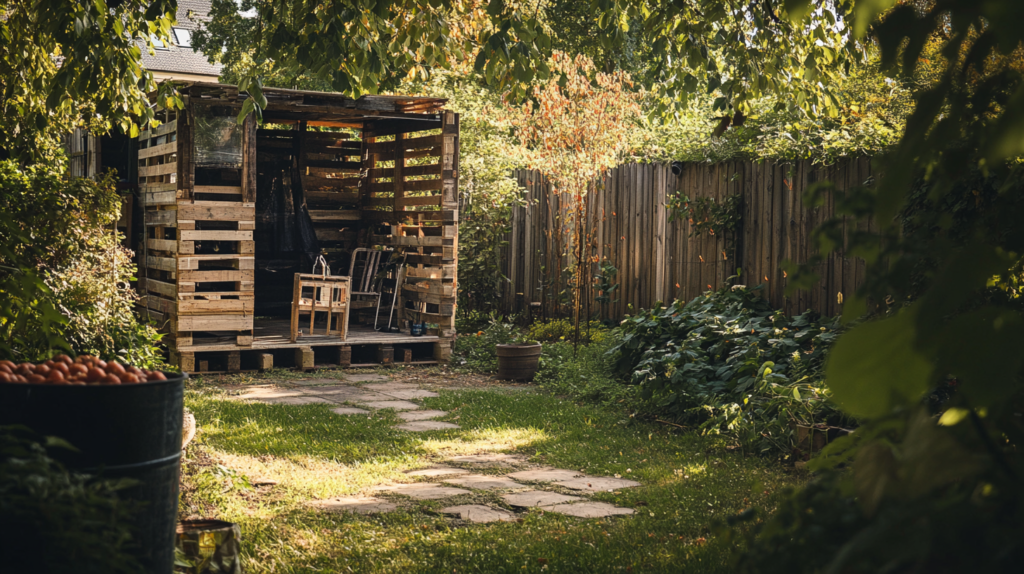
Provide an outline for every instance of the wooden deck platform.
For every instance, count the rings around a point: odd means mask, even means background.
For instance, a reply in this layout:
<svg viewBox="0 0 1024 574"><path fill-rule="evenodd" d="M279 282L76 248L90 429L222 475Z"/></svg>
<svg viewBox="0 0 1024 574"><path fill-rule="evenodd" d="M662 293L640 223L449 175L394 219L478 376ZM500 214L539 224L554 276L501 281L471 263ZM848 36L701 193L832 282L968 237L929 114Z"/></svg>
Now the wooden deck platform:
<svg viewBox="0 0 1024 574"><path fill-rule="evenodd" d="M306 370L325 365L342 366L388 365L393 363L431 364L447 360L451 347L451 339L428 335L414 337L407 333L393 333L379 332L367 326L350 325L347 338L343 340L337 336L303 334L294 343L290 341L290 328L288 319L256 319L254 323L252 345L238 346L235 336L206 336L196 333L189 344L172 349L172 361L187 372L236 372L240 370L265 370L275 367L293 367Z"/></svg>
<svg viewBox="0 0 1024 574"><path fill-rule="evenodd" d="M254 324L252 345L242 350L291 349L305 347L332 346L330 347L362 345L432 343L439 341L440 337L427 335L414 337L406 333L389 333L379 332L367 326L350 325L347 338L343 341L338 336L314 335L303 334L294 344L290 340L290 327L287 319L255 319ZM180 346L178 350L182 352L204 352L240 350L233 337L194 337L192 344ZM323 329L318 323L317 330Z"/></svg>

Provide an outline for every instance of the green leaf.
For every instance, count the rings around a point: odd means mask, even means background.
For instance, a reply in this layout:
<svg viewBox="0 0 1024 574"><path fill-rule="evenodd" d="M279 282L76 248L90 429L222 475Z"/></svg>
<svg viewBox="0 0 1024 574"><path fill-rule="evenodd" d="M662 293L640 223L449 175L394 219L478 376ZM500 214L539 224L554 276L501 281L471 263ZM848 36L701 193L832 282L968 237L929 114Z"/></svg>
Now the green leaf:
<svg viewBox="0 0 1024 574"><path fill-rule="evenodd" d="M504 0L491 0L488 5L487 11L488 15L493 17L497 17L501 15L505 10L505 5Z"/></svg>
<svg viewBox="0 0 1024 574"><path fill-rule="evenodd" d="M859 0L855 6L854 29L854 33L855 37L860 38L864 37L868 29L877 17L895 4L897 0Z"/></svg>
<svg viewBox="0 0 1024 574"><path fill-rule="evenodd" d="M996 407L1020 389L1019 373L1024 360L1024 353L1019 352L1024 345L1024 316L1015 311L990 307L958 316L949 321L938 340L942 342L938 354L945 369L962 381L961 390L975 407Z"/></svg>
<svg viewBox="0 0 1024 574"><path fill-rule="evenodd" d="M971 411L969 409L957 407L953 407L945 411L939 419L938 424L942 426L954 426L969 416Z"/></svg>
<svg viewBox="0 0 1024 574"><path fill-rule="evenodd" d="M840 337L831 351L826 368L826 377L833 394L832 398L844 411L856 417L879 417L890 413L894 408L913 404L928 390L933 379L933 367L930 361L915 348L916 336L916 309L909 309L891 318L865 323L854 328Z"/></svg>
<svg viewBox="0 0 1024 574"><path fill-rule="evenodd" d="M242 125L247 117L253 110L255 106L254 100L250 97L245 100L241 110L237 117L237 121L238 125Z"/></svg>

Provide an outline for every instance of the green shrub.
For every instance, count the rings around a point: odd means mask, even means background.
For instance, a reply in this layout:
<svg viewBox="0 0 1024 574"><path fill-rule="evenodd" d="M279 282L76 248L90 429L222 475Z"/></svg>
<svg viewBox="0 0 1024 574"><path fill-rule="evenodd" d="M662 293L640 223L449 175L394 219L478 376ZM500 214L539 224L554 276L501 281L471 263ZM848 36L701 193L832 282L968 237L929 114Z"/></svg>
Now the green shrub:
<svg viewBox="0 0 1024 574"><path fill-rule="evenodd" d="M542 343L571 342L575 341L575 328L572 321L568 319L552 319L544 322L535 322L528 327L528 339L537 341ZM581 322L580 329L580 343L588 343L597 340L607 335L608 329L600 321L592 321L588 324Z"/></svg>
<svg viewBox="0 0 1024 574"><path fill-rule="evenodd" d="M461 333L457 336L453 350L455 366L466 371L481 373L493 373L497 371L497 360L496 345L520 342L520 329L512 323L504 322L497 314L492 314L489 324L484 328L475 332Z"/></svg>
<svg viewBox="0 0 1024 574"><path fill-rule="evenodd" d="M0 358L34 361L49 358L55 348L108 357L120 354L123 360L141 367L152 368L162 366L162 357L157 346L160 337L152 327L138 321L133 312L136 296L129 283L134 275L132 252L122 247L115 226L120 214L120 199L110 175L98 182L82 178L66 179L55 169L45 166L22 168L9 160L0 163L0 204L6 207L0 220L0 300ZM41 278L42 284L30 284L33 278Z"/></svg>
<svg viewBox="0 0 1024 574"><path fill-rule="evenodd" d="M59 463L51 459L45 446L60 447L67 444L58 439L40 437L23 427L0 427L0 553L5 571L43 573L116 573L139 572L140 568L135 560L123 552L131 542L128 520L136 508L118 500L115 493L124 483L94 479L85 475L70 473Z"/></svg>
<svg viewBox="0 0 1024 574"><path fill-rule="evenodd" d="M622 340L612 348L617 370L640 388L646 411L698 426L702 432L728 435L755 450L789 452L794 445L795 427L844 422L828 403L822 370L826 351L837 335L838 321L822 318L810 311L791 318L771 308L754 290L739 288L706 293L689 302L675 301L671 306L642 311L622 323L618 330Z"/></svg>
<svg viewBox="0 0 1024 574"><path fill-rule="evenodd" d="M625 401L631 404L636 394L636 387L624 385L616 376L609 351L617 342L608 330L594 331L594 341L587 344L580 344L575 350L573 344L568 342L543 343L539 368L534 382L551 392L594 403L619 403Z"/></svg>

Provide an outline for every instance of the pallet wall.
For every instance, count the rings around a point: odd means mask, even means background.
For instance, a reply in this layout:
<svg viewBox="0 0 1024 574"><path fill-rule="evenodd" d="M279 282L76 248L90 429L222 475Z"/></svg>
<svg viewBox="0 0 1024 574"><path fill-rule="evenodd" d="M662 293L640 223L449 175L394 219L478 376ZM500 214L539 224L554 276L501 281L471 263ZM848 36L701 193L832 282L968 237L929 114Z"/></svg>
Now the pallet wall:
<svg viewBox="0 0 1024 574"><path fill-rule="evenodd" d="M453 336L457 284L459 133L458 114L445 111L441 130L390 133L371 124L364 129L362 157L363 181L363 218L388 224L386 233L373 234L371 243L392 247L407 254L406 280L402 288L404 318L413 322L422 322L428 325L428 335Z"/></svg>
<svg viewBox="0 0 1024 574"><path fill-rule="evenodd" d="M138 287L144 311L162 325L175 349L186 349L199 334L233 338L239 346L252 345L255 264L253 233L255 222L255 183L248 173L253 169L254 156L243 149L240 167L209 166L196 162L193 144L195 109L191 107L179 112L164 112L163 124L154 130L141 132L139 139L139 188L146 229L145 241L140 254L140 275ZM255 123L250 121L239 127L242 142L253 141Z"/></svg>

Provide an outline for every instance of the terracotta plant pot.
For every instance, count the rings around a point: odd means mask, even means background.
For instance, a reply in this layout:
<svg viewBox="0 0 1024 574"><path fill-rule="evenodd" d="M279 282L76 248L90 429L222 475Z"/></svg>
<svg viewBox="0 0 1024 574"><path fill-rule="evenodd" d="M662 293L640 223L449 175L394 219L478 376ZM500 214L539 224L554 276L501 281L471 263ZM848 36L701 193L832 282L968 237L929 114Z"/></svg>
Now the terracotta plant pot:
<svg viewBox="0 0 1024 574"><path fill-rule="evenodd" d="M498 361L498 377L502 379L525 381L532 381L538 369L541 352L541 344L509 344L496 346Z"/></svg>

